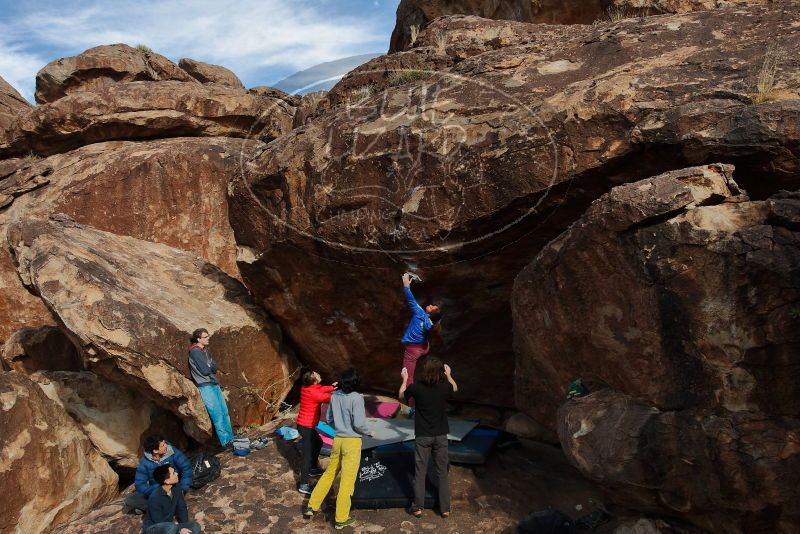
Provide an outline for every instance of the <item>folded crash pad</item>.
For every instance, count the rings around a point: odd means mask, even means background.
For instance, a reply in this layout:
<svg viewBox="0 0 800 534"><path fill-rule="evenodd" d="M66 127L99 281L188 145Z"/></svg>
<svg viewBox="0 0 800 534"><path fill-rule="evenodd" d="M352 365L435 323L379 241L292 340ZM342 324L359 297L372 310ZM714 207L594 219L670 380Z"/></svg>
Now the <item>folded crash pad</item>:
<svg viewBox="0 0 800 534"><path fill-rule="evenodd" d="M461 441L449 440L448 454L450 463L471 464L484 464L487 460L488 456L498 439L500 432L494 429L478 427L472 430ZM373 458L382 458L404 454L413 456L414 448L414 440L389 444L376 447L372 452Z"/></svg>
<svg viewBox="0 0 800 534"><path fill-rule="evenodd" d="M400 408L400 402L386 402L365 400L365 408L366 416L374 418L392 418Z"/></svg>
<svg viewBox="0 0 800 534"><path fill-rule="evenodd" d="M449 459L451 463L474 464L484 464L487 460L488 456L498 439L499 431L488 428L475 428L460 441L450 441L448 448Z"/></svg>
<svg viewBox="0 0 800 534"><path fill-rule="evenodd" d="M322 435L327 436L331 438L335 437L335 430L327 423L321 420L316 427L317 431Z"/></svg>
<svg viewBox="0 0 800 534"><path fill-rule="evenodd" d="M367 423L372 433L372 437L364 437L362 443L362 451L380 446L414 439L414 419L396 418L367 418ZM448 440L461 440L478 425L477 421L448 418L450 430ZM320 421L316 428L321 436L335 437L335 430L326 422Z"/></svg>
<svg viewBox="0 0 800 534"><path fill-rule="evenodd" d="M412 455L404 454L396 454L378 458L367 456L362 459L351 502L353 508L361 509L408 508L413 502L414 459ZM431 461L426 480L425 508L433 508L436 504L436 495L438 495L438 479Z"/></svg>
<svg viewBox="0 0 800 534"><path fill-rule="evenodd" d="M448 440L454 440L459 441L463 439L478 425L478 421L457 419L453 418L448 418L449 433L448 434Z"/></svg>
<svg viewBox="0 0 800 534"><path fill-rule="evenodd" d="M403 419L392 419L368 418L367 423L372 433L372 437L364 437L362 443L362 450L370 449L382 445L413 439L414 435L414 424L413 420Z"/></svg>

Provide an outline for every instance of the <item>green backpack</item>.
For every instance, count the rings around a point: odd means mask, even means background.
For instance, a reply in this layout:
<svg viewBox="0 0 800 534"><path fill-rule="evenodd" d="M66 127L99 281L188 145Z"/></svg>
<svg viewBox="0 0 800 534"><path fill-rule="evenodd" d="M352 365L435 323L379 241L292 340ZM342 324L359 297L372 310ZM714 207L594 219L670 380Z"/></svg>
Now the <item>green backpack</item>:
<svg viewBox="0 0 800 534"><path fill-rule="evenodd" d="M567 399L578 398L587 395L590 391L583 385L582 379L579 378L569 384L567 391Z"/></svg>

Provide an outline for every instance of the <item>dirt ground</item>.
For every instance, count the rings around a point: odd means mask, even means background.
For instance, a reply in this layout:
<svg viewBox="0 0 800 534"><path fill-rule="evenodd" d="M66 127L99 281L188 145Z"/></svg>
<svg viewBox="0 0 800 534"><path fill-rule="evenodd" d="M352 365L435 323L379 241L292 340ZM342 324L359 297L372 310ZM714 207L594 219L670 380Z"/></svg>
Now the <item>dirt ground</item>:
<svg viewBox="0 0 800 534"><path fill-rule="evenodd" d="M360 533L374 532L399 533L432 532L472 534L476 532L491 533L515 533L519 520L532 511L553 507L573 517L578 517L592 511L594 503L603 501L602 493L568 464L557 447L524 440L519 446L493 451L486 465L477 467L451 465L452 515L447 520L428 509L420 519L412 517L404 509L353 510L351 514L358 522L342 531ZM333 531L333 509L336 485L322 511L309 521L300 516L308 498L296 491L300 457L294 447L274 434L274 429L292 420L273 422L250 433L253 437L268 434L272 439L268 447L244 457L236 457L229 453L221 453L222 472L219 478L200 490L189 490L187 500L190 516L202 525L204 532L223 533L245 533L324 532ZM142 516L123 513L122 498L133 490L130 486L113 502L56 531L66 534L105 533L132 534L141 532ZM613 532L618 522L612 521L592 531L601 534Z"/></svg>

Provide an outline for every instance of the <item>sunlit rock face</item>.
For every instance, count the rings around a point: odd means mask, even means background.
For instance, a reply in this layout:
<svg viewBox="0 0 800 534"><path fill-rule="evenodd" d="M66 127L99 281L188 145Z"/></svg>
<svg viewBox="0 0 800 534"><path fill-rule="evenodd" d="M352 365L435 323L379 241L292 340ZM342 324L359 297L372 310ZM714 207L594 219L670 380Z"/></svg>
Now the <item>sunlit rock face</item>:
<svg viewBox="0 0 800 534"><path fill-rule="evenodd" d="M22 281L43 299L84 355L84 368L137 392L181 419L186 434L203 442L211 435L211 424L197 389L188 377L189 336L195 328L206 327L213 338L213 351L224 374L219 380L228 392L232 423L237 426L258 423L272 415L291 386L288 378L294 371L295 361L282 347L280 329L250 302L246 291L239 282L194 255L167 246L100 231L76 223L63 214L47 220L25 219L11 224L8 237Z"/></svg>
<svg viewBox="0 0 800 534"><path fill-rule="evenodd" d="M767 4L774 0L401 0L397 10L397 21L391 37L389 53L404 50L416 42L420 31L438 17L454 15L471 15L489 19L542 24L590 24L604 21L667 13L682 13L714 9L719 7Z"/></svg>

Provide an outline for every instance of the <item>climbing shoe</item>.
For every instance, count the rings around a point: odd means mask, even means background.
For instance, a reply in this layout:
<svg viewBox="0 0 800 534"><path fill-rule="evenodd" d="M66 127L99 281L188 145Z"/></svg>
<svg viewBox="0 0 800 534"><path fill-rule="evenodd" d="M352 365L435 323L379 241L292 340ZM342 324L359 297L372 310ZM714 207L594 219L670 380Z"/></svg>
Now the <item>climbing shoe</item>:
<svg viewBox="0 0 800 534"><path fill-rule="evenodd" d="M345 527L353 525L356 521L354 518L351 517L342 522L335 522L334 529L339 530L346 528Z"/></svg>

